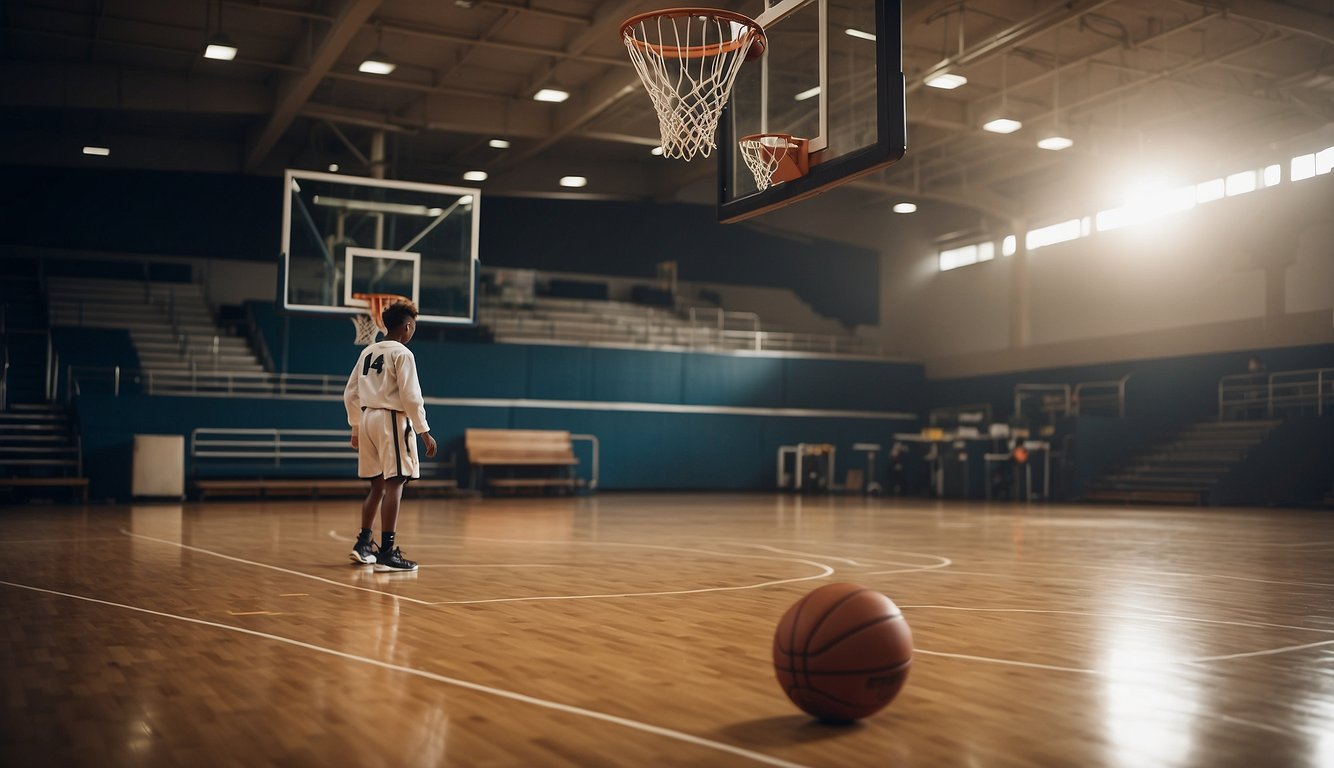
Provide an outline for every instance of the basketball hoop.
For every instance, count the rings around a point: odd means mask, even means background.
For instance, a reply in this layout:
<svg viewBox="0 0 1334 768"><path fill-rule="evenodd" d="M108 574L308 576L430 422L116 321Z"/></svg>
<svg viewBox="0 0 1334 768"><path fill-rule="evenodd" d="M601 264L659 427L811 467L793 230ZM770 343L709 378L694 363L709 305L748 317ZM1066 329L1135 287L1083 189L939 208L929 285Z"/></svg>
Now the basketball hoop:
<svg viewBox="0 0 1334 768"><path fill-rule="evenodd" d="M353 342L359 345L367 345L375 342L377 333L382 332L387 332L382 322L382 312L386 308L400 302L412 302L406 297L395 294L367 293L352 293L353 298L368 302L367 314L354 315L351 319L356 327L356 336Z"/></svg>
<svg viewBox="0 0 1334 768"><path fill-rule="evenodd" d="M753 173L758 191L764 191L772 184L776 184L802 177L809 171L808 140L785 134L755 134L741 138L739 142L740 151L746 165Z"/></svg>
<svg viewBox="0 0 1334 768"><path fill-rule="evenodd" d="M763 55L766 45L765 31L757 22L741 14L721 9L688 7L659 10L634 16L622 23L621 34L632 61L649 94L658 116L664 157L689 160L696 156L707 157L715 146L715 135L722 107L727 101L741 65L745 60Z"/></svg>

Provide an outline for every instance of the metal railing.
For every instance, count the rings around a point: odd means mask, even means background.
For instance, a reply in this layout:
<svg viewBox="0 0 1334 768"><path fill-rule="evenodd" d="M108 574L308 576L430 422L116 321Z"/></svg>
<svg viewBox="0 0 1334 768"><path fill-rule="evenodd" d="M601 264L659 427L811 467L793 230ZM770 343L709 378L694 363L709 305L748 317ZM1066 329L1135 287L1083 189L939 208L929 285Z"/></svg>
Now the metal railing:
<svg viewBox="0 0 1334 768"><path fill-rule="evenodd" d="M620 344L636 346L681 348L692 351L711 351L724 350L810 353L867 357L884 357L883 349L878 344L855 336L763 330L757 313L693 307L688 309L684 317L649 312L628 314L608 313L594 301L570 301L570 310L588 316L563 319L544 317L545 311L512 310L485 312L480 323L492 330L499 339L511 338L516 341L537 340L573 344Z"/></svg>
<svg viewBox="0 0 1334 768"><path fill-rule="evenodd" d="M1014 405L1013 414L1023 423L1035 420L1039 415L1049 421L1072 414L1072 387L1067 384L1044 384L1020 383L1014 387Z"/></svg>
<svg viewBox="0 0 1334 768"><path fill-rule="evenodd" d="M604 322L580 322L537 319L515 316L499 322L493 321L484 322L499 338L509 337L517 341L538 340L572 344L624 344L651 348L660 347L680 348L692 351L736 350L741 351L799 352L869 357L883 357L883 350L878 345L860 338L818 334L771 331L721 330L709 325L655 322L653 318L618 318Z"/></svg>
<svg viewBox="0 0 1334 768"><path fill-rule="evenodd" d="M1321 416L1334 408L1334 368L1318 368L1286 371L1230 374L1220 378L1218 388L1218 419L1223 420L1240 420L1277 417L1307 413Z"/></svg>
<svg viewBox="0 0 1334 768"><path fill-rule="evenodd" d="M1125 408L1126 386L1132 374L1128 374L1116 380L1082 382L1075 385L1072 394L1073 401L1072 406L1074 415L1114 415L1118 418L1125 418Z"/></svg>
<svg viewBox="0 0 1334 768"><path fill-rule="evenodd" d="M272 468L281 469L284 461L298 462L300 466L314 466L312 462L332 462L334 467L344 462L354 467L358 457L358 451L350 445L348 429L215 428L202 426L191 431L189 449L193 467L198 471L201 459L209 462L209 475L229 466L235 469L258 466L255 462L272 463ZM431 459L422 458L420 469L422 479L448 479L458 469L454 453L446 457L439 454Z"/></svg>
<svg viewBox="0 0 1334 768"><path fill-rule="evenodd" d="M162 371L144 370L127 371L118 366L66 366L66 402L79 394L108 393L118 397L126 387L147 395L240 396L317 396L342 395L347 378L337 375L277 374L261 372Z"/></svg>
<svg viewBox="0 0 1334 768"><path fill-rule="evenodd" d="M761 330L759 314L752 312L730 311L717 307L692 307L688 308L686 315L691 325L698 326L711 325L721 331L728 330L747 330L757 332ZM705 319L709 317L713 318L711 323Z"/></svg>

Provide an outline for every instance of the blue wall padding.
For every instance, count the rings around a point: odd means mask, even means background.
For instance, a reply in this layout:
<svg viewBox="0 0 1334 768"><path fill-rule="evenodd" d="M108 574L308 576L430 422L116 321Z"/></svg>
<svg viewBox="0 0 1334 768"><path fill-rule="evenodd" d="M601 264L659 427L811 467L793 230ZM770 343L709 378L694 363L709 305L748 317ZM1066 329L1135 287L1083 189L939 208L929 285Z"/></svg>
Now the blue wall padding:
<svg viewBox="0 0 1334 768"><path fill-rule="evenodd" d="M594 398L592 376L592 350L588 348L570 347L553 347L531 346L527 352L528 370L526 391L529 397L536 399L581 400L590 400Z"/></svg>
<svg viewBox="0 0 1334 768"><path fill-rule="evenodd" d="M459 451L466 428L558 429L598 436L601 450L601 489L773 489L777 447L802 442L836 444L838 451L838 482L849 467L864 468L864 455L852 453L853 442L892 443L893 433L916 428L911 420L680 413L552 408L444 406L427 406L433 433L443 445ZM86 469L94 499L128 498L133 438L137 434L182 434L188 443L190 431L197 427L339 429L347 424L341 402L231 398L149 397L127 393L117 398L97 393L79 398L77 410L84 443ZM221 474L299 476L339 474L352 477L356 470L350 465L284 463L281 471L251 462L238 462L228 470L187 461L187 476ZM579 471L587 478L587 465Z"/></svg>

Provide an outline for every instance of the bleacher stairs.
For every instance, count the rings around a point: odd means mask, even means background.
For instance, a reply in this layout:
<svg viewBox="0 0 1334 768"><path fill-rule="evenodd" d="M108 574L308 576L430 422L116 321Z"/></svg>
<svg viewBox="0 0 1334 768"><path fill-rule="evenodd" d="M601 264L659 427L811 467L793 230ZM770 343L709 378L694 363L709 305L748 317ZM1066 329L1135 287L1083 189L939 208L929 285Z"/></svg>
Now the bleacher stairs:
<svg viewBox="0 0 1334 768"><path fill-rule="evenodd" d="M55 277L48 280L49 310L52 325L122 329L129 331L143 369L150 372L179 373L194 371L217 371L235 373L262 373L264 369L244 338L227 332L217 324L199 285L191 283L171 283L122 280Z"/></svg>
<svg viewBox="0 0 1334 768"><path fill-rule="evenodd" d="M1280 422L1276 420L1232 421L1211 421L1197 423L1139 452L1117 469L1095 480L1087 497L1088 501L1129 502L1198 505L1210 503L1210 495L1220 481L1242 463L1253 450L1266 440Z"/></svg>
<svg viewBox="0 0 1334 768"><path fill-rule="evenodd" d="M87 481L80 476L82 470L79 441L68 412L63 406L54 404L10 404L0 415L0 488L16 491L24 487L71 488L86 495Z"/></svg>

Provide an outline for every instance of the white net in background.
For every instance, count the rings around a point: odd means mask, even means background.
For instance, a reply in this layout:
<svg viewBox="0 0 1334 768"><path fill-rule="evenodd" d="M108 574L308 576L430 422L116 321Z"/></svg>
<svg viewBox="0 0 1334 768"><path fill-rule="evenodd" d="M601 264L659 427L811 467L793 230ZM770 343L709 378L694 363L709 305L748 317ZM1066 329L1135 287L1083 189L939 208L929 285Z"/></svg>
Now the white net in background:
<svg viewBox="0 0 1334 768"><path fill-rule="evenodd" d="M779 134L761 134L745 137L739 141L739 149L746 165L753 175L759 192L769 188L774 173L790 151L798 147L791 140L791 136Z"/></svg>
<svg viewBox="0 0 1334 768"><path fill-rule="evenodd" d="M374 343L380 330L369 315L361 314L359 315L353 315L351 319L356 329L356 335L353 343L361 346L365 346Z"/></svg>
<svg viewBox="0 0 1334 768"><path fill-rule="evenodd" d="M754 45L763 50L765 33L754 21L742 15L720 10L708 11L696 8L663 11L633 17L622 26L622 36L634 64L658 114L664 157L691 160L696 156L708 157L715 146L715 135L721 111L729 96L738 71Z"/></svg>
<svg viewBox="0 0 1334 768"><path fill-rule="evenodd" d="M394 294L380 294L352 293L353 297L368 302L368 310L366 314L353 315L351 319L356 329L355 343L359 345L368 345L375 342L378 333L387 333L382 320L382 311L398 302L411 302L407 297Z"/></svg>

